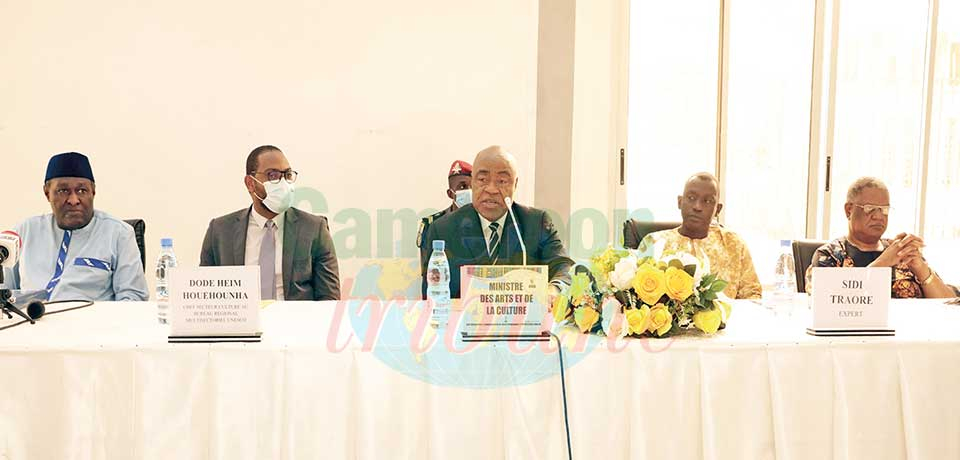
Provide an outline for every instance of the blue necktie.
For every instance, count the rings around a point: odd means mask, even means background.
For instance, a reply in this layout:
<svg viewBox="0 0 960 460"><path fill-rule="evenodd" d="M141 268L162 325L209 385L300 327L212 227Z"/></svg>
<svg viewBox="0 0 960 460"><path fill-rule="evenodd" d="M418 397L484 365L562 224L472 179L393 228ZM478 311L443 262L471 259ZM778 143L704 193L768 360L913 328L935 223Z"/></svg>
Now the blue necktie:
<svg viewBox="0 0 960 460"><path fill-rule="evenodd" d="M65 267L66 258L72 235L72 230L65 230L59 252L54 274L52 278L48 283L45 289L48 297L49 298L53 291L60 281Z"/></svg>

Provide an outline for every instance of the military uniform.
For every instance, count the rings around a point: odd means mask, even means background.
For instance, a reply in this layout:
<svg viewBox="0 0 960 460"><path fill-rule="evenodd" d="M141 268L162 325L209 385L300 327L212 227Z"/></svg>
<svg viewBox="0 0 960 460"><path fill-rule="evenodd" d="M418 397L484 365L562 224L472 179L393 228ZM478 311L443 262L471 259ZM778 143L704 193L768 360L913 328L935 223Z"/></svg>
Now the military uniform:
<svg viewBox="0 0 960 460"><path fill-rule="evenodd" d="M425 261L427 260L432 252L432 248L424 245L424 239L431 224L438 219L457 210L456 205L452 203L449 207L431 215L421 219L416 240L416 244L420 252L421 267L426 265ZM452 163L448 172L448 178L459 175L464 175L468 176L472 175L472 165L462 160L457 160Z"/></svg>
<svg viewBox="0 0 960 460"><path fill-rule="evenodd" d="M420 222L416 243L420 251L421 262L427 260L432 252L432 248L427 247L423 245L424 239L431 224L436 220L456 210L452 204L449 208L445 209L426 217L423 217ZM421 263L422 266L425 265Z"/></svg>

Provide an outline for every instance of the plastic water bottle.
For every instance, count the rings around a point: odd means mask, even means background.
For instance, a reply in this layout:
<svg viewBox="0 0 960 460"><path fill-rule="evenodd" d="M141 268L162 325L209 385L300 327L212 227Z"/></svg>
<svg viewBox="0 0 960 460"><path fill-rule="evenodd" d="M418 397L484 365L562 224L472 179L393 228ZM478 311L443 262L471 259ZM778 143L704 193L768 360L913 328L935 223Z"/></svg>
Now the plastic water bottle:
<svg viewBox="0 0 960 460"><path fill-rule="evenodd" d="M161 248L157 263L156 276L156 298L158 309L158 315L159 323L164 324L168 323L169 296L168 285L168 269L176 267L177 263L173 248L173 239L164 237L161 241Z"/></svg>
<svg viewBox="0 0 960 460"><path fill-rule="evenodd" d="M426 274L427 280L427 299L432 307L431 324L439 328L445 328L449 319L451 306L450 290L449 285L450 281L449 264L445 252L445 240L433 241L433 252L428 262Z"/></svg>
<svg viewBox="0 0 960 460"><path fill-rule="evenodd" d="M779 253L775 268L775 287L772 305L773 309L782 311L786 309L792 309L793 300L796 295L796 273L790 240L781 240Z"/></svg>

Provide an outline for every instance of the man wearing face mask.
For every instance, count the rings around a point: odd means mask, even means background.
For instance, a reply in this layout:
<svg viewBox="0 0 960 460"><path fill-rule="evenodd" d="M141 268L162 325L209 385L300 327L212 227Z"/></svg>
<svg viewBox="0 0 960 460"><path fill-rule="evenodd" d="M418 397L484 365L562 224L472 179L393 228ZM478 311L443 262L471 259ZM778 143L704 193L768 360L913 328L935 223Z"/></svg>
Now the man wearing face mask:
<svg viewBox="0 0 960 460"><path fill-rule="evenodd" d="M87 157L80 153L71 152L55 155L49 160L42 190L51 207L52 213L30 218L18 225L15 230L21 237L23 251L19 261L12 269L4 268L4 288L28 291L45 291L48 300L131 301L144 301L148 299L147 285L133 229L124 222L94 208L96 189L92 168Z"/></svg>
<svg viewBox="0 0 960 460"><path fill-rule="evenodd" d="M450 270L450 293L453 298L460 298L460 268L465 265L523 265L523 257L513 220L508 212L505 197L513 199L516 186L519 180L515 158L499 146L491 146L478 153L474 161L471 185L472 193L471 204L466 205L434 222L430 227L422 245L430 249L436 239L445 241ZM512 208L527 251L527 264L532 265L548 265L551 298L558 294L562 285L571 283L569 271L573 264L566 251L550 218L544 211L512 202ZM422 294L426 297L426 281L422 285ZM426 260L421 265L425 272Z"/></svg>
<svg viewBox="0 0 960 460"><path fill-rule="evenodd" d="M422 218L416 241L417 245L420 250L420 258L421 266L425 266L426 261L428 260L432 249L428 246L423 244L423 238L426 234L431 224L437 219L455 211L461 207L471 203L472 199L471 180L472 168L471 164L461 160L456 160L451 165L448 172L448 188L446 192L447 197L452 200L451 205L447 208L440 211L429 216Z"/></svg>
<svg viewBox="0 0 960 460"><path fill-rule="evenodd" d="M252 201L252 206L211 220L201 248L200 266L222 266L255 265L260 267L261 298L283 300L340 300L340 288L337 257L326 218L308 213L292 207L294 187L298 175L279 148L269 145L256 147L247 157L244 184Z"/></svg>

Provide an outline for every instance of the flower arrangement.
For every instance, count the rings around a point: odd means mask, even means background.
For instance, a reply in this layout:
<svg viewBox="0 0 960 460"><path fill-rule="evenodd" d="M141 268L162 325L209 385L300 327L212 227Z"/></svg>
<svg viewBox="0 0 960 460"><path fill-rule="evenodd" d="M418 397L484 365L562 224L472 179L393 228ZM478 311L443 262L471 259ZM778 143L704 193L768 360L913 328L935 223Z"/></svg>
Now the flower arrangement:
<svg viewBox="0 0 960 460"><path fill-rule="evenodd" d="M695 328L708 334L713 334L724 326L730 314L730 302L722 293L728 283L712 274L700 260L686 253L664 255L659 258L642 257L635 251L609 247L591 258L590 268L580 265L572 269L572 283L557 298L553 306L554 319L558 324L573 323L584 333L594 332L617 337L635 336L666 337L685 329Z"/></svg>

